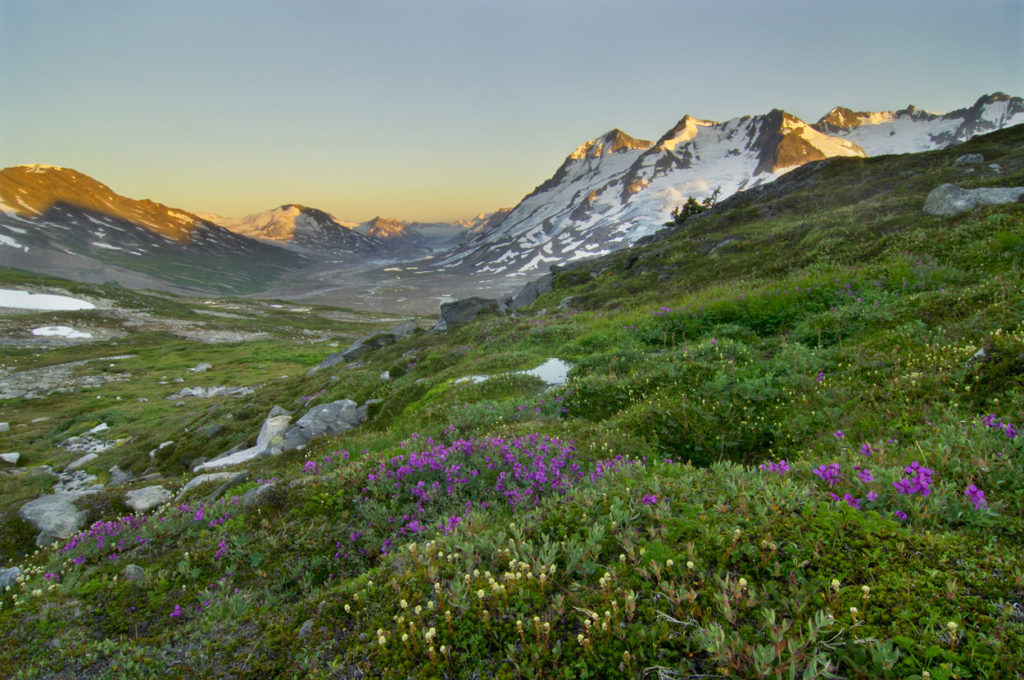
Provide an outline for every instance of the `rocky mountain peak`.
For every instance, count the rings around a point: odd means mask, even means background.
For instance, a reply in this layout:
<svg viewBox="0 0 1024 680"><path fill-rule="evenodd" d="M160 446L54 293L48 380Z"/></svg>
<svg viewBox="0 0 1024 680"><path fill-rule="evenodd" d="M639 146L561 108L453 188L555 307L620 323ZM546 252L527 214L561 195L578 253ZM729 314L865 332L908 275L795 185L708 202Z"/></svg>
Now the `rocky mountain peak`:
<svg viewBox="0 0 1024 680"><path fill-rule="evenodd" d="M645 150L653 146L653 142L634 138L618 128L614 128L600 137L586 142L578 147L568 158L574 160L581 160L587 158L599 158L610 154L633 150Z"/></svg>

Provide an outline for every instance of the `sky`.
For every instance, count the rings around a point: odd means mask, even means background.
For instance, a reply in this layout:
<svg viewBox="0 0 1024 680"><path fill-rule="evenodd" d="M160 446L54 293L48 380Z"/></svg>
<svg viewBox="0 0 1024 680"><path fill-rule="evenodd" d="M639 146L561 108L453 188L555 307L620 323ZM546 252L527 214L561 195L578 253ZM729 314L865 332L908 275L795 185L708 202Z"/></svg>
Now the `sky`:
<svg viewBox="0 0 1024 680"><path fill-rule="evenodd" d="M910 104L941 113L971 105L980 95L1000 91L1024 97L1024 0L714 0L229 0L0 0L0 167L39 162L74 168L133 198L147 198L191 212L241 216L292 202L317 207L345 220L361 221L379 215L407 220L450 220L511 206L549 177L578 145L617 127L638 138L657 139L686 114L719 121L781 108L812 123L837 104L858 110L896 110Z"/></svg>

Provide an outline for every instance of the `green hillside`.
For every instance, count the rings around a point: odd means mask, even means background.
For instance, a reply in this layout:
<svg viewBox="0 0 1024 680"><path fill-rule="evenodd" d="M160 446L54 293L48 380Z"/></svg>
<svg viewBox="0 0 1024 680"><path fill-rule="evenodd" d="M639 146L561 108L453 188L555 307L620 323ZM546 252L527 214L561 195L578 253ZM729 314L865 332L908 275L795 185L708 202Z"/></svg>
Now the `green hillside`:
<svg viewBox="0 0 1024 680"><path fill-rule="evenodd" d="M35 532L16 515L22 502L46 492L49 478L28 472L1 477L0 568L18 565L23 579L0 596L0 676L15 678L1019 678L1024 670L1024 393L1024 203L978 208L951 219L923 214L925 196L944 181L970 187L1024 186L1024 125L938 152L812 163L765 187L744 192L631 250L559 271L552 291L513 316L489 316L444 333L419 333L352 362L306 373L331 351L389 322L231 301L231 316L203 317L201 302L74 284L75 289L182 322L200 317L224 331L266 332L266 338L211 346L153 330L46 352L5 346L5 365L24 368L84 360L85 370L130 372L124 380L34 400L0 400L0 420L12 424L0 448L21 451L29 468L75 460L59 443L102 422L121 443L85 468L106 481L114 464L142 479L82 498L90 523L76 538L34 551ZM293 411L345 398L371 405L365 425L301 451L256 460L233 486L203 485L149 515L132 516L124 492L156 483L174 491L194 476L189 466L253 438L273 405ZM184 375L201 360L213 364L203 383L258 385L252 396L174 404L160 378ZM18 323L111 323L101 312L46 312ZM553 387L526 372L555 357L572 365L567 384ZM983 153L984 163L956 167L952 161L966 153ZM114 369L96 359L132 353Z"/></svg>

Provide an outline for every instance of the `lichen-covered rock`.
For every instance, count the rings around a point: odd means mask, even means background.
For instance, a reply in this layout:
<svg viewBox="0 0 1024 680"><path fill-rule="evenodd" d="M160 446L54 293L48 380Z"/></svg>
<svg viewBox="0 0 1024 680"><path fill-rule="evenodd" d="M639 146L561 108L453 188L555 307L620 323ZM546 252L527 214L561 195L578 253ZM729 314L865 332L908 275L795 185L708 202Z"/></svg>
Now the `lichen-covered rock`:
<svg viewBox="0 0 1024 680"><path fill-rule="evenodd" d="M997 205L1019 201L1024 194L1024 187L964 189L954 184L946 183L932 190L925 201L924 212L931 215L940 216L953 216L982 205Z"/></svg>
<svg viewBox="0 0 1024 680"><path fill-rule="evenodd" d="M171 500L173 496L170 491L159 485L155 485L134 490L127 492L125 499L126 504L137 512L143 513L153 509Z"/></svg>

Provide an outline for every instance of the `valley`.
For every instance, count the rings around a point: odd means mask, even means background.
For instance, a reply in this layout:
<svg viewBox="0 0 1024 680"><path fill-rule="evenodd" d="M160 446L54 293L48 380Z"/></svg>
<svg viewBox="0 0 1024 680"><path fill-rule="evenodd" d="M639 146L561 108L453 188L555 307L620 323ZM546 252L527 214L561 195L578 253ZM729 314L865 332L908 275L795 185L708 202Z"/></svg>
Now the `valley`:
<svg viewBox="0 0 1024 680"><path fill-rule="evenodd" d="M174 291L59 278L5 261L0 287L87 301L76 309L1 309L0 322L0 675L17 679L255 677L623 678L764 677L1014 677L1024 660L1024 292L1024 203L1008 197L1024 185L1024 125L1010 125L915 153L817 158L729 196L655 233L638 232L600 257L562 261L535 298L511 308L487 301L437 329L439 302L512 295L542 272L513 266L545 244L499 231L534 201L433 258L342 255L320 258L185 219L215 249L202 261L185 245L80 207L3 218L8 255L52 248L64 231L75 257L107 258L84 223L100 218L147 254L169 253L138 270ZM614 140L565 161L577 184L622 153L644 155L656 146ZM939 120L908 112L877 124ZM248 272L269 251L274 271ZM225 262L238 267L233 280L217 280ZM506 240L523 247L500 263Z"/></svg>

